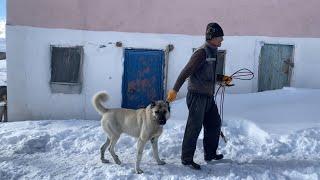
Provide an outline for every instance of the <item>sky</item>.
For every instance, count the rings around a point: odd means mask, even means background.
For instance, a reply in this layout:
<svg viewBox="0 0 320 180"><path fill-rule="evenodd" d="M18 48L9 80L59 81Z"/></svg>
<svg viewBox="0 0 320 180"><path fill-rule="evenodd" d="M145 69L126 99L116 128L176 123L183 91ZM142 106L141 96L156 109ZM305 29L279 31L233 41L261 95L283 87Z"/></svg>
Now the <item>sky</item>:
<svg viewBox="0 0 320 180"><path fill-rule="evenodd" d="M0 20L6 19L6 0L0 0Z"/></svg>
<svg viewBox="0 0 320 180"><path fill-rule="evenodd" d="M6 12L6 0L0 0L0 39L6 38L5 37L5 28ZM0 45L1 47L1 43Z"/></svg>

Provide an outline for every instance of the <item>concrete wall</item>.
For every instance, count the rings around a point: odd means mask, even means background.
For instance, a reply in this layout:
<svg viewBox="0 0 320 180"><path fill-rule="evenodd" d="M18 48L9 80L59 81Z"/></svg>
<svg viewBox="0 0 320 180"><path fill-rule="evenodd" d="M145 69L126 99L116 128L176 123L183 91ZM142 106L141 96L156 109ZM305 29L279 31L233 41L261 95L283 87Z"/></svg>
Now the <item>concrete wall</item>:
<svg viewBox="0 0 320 180"><path fill-rule="evenodd" d="M173 44L175 48L169 55L168 74L168 88L172 88L177 77L192 53L192 49L202 45L204 37L199 36L164 34L131 33L105 31L105 32L63 29L39 28L20 26L7 26L7 50L9 117L9 121L36 119L94 119L100 116L92 109L91 98L96 91L106 90L111 97L107 107L121 107L121 88L123 68L123 51L125 47L163 49L169 44ZM263 43L288 44L295 46L294 60L295 66L291 82L292 87L311 88L320 88L320 79L312 78L320 69L319 56L320 38L290 38L255 36L226 36L222 48L227 51L226 58L226 74L230 74L241 68L247 68L253 70L256 74L256 78L251 81L235 81L236 86L228 89L228 93L244 93L257 91L258 69L260 49ZM68 95L64 94L52 94L49 87L50 75L50 45L84 45L83 84L83 90L81 94ZM179 93L179 97L186 96L186 82ZM114 45L116 41L121 41L124 46L119 48ZM107 46L101 49L99 45Z"/></svg>
<svg viewBox="0 0 320 180"><path fill-rule="evenodd" d="M111 31L179 34L198 35L203 35L207 23L213 21L219 22L225 30L225 34L231 36L263 36L286 37L320 37L320 21L319 14L320 0L314 0L303 1L299 0L203 0L199 1L191 0L86 0L30 0L26 1L18 0L10 0L6 2L8 7L7 23L10 25L20 25L40 27Z"/></svg>

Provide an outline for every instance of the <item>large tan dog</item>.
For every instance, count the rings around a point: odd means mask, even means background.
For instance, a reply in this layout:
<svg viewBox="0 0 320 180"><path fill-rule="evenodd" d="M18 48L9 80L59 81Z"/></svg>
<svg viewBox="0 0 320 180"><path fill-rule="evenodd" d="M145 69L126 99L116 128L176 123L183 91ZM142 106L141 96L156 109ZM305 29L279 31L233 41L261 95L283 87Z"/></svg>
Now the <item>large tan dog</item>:
<svg viewBox="0 0 320 180"><path fill-rule="evenodd" d="M170 108L168 103L164 101L159 101L153 102L145 108L136 110L119 108L117 109L111 109L105 108L101 103L107 101L108 97L107 93L103 92L99 92L92 98L93 104L98 113L102 115L101 124L103 129L107 134L107 138L106 143L102 145L101 150L101 159L103 163L109 163L109 161L104 158L104 154L107 147L115 162L120 165L121 162L115 152L114 148L121 134L125 133L131 136L138 138L138 142L137 145L138 151L136 159L135 169L136 173L144 173L140 168L140 164L144 147L146 142L150 140L152 145L153 151L153 156L160 166L166 163L160 159L158 153L158 139L162 132L163 126L169 118L170 114Z"/></svg>

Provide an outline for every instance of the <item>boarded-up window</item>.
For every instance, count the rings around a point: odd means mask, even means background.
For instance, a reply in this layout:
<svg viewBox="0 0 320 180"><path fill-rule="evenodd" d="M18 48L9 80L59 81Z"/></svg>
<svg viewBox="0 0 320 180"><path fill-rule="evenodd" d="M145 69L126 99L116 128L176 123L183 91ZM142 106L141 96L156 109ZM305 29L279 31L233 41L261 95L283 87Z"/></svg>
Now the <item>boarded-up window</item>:
<svg viewBox="0 0 320 180"><path fill-rule="evenodd" d="M226 50L218 50L218 52L217 59L218 59L216 67L216 73L219 74L224 74L225 70L225 60ZM197 50L197 48L193 48L193 50L192 48L193 52Z"/></svg>
<svg viewBox="0 0 320 180"><path fill-rule="evenodd" d="M224 50L218 50L218 55L217 59L218 59L216 67L216 73L219 74L224 74L225 70L225 57L226 51Z"/></svg>
<svg viewBox="0 0 320 180"><path fill-rule="evenodd" d="M6 53L4 52L0 52L0 60L6 59Z"/></svg>
<svg viewBox="0 0 320 180"><path fill-rule="evenodd" d="M68 94L79 93L81 92L81 80L82 80L81 76L83 53L83 47L81 46L67 47L51 46L51 89L53 93L64 93Z"/></svg>

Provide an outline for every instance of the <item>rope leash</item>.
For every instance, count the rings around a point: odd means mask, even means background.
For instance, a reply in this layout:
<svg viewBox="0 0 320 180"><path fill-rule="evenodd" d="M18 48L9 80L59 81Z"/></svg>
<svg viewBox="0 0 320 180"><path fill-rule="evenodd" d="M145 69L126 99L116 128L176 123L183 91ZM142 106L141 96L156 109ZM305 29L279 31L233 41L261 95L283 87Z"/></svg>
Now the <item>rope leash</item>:
<svg viewBox="0 0 320 180"><path fill-rule="evenodd" d="M221 83L218 88L214 96L215 103L218 94L220 90L221 92L220 97L219 112L221 119L221 126L223 123L224 116L223 118L224 101L225 91L226 87L230 87L235 85L233 84L229 84ZM243 80L252 80L254 77L254 73L248 69L246 68L242 68L237 71L230 76L232 79ZM221 129L220 131L220 135L222 139L223 139L225 143L227 143L227 139Z"/></svg>

